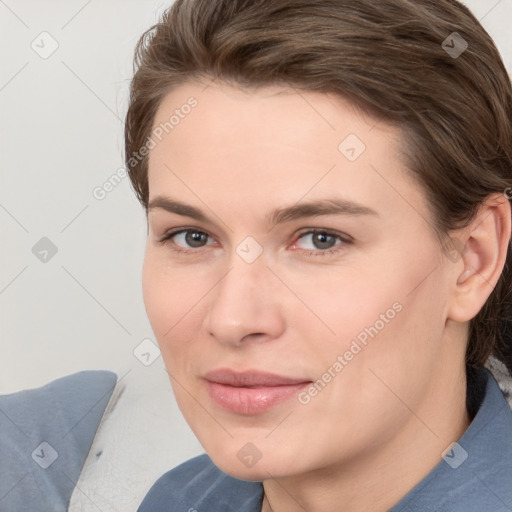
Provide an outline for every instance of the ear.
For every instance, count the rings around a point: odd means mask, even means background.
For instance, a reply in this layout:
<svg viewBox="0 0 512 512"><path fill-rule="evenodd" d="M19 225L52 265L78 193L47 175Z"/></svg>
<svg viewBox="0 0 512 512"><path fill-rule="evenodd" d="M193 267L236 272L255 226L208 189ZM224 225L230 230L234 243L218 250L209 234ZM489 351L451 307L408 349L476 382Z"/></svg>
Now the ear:
<svg viewBox="0 0 512 512"><path fill-rule="evenodd" d="M480 207L476 216L471 224L461 230L455 235L455 239L460 247L461 263L453 266L450 300L447 313L447 318L460 322L465 322L474 318L483 306L496 285L504 267L511 236L511 208L507 197L503 194L496 193L489 196Z"/></svg>

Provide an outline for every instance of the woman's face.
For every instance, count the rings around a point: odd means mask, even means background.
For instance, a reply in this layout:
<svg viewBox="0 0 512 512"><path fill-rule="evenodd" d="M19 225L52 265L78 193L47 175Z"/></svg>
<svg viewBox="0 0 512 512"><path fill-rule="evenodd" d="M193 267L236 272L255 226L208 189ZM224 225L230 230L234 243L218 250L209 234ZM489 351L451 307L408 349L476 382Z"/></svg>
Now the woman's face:
<svg viewBox="0 0 512 512"><path fill-rule="evenodd" d="M437 386L446 386L456 356L463 360L464 343L443 343L447 310L447 275L453 262L443 257L429 224L431 217L422 190L410 179L398 153L400 132L359 113L343 100L326 94L271 88L249 93L221 84L202 85L189 82L167 94L157 113L149 166L149 231L143 275L143 289L147 312L163 356L180 409L206 451L221 469L241 478L257 480L310 471L346 462L389 447L400 433L421 429L432 436L417 418L428 418Z"/></svg>

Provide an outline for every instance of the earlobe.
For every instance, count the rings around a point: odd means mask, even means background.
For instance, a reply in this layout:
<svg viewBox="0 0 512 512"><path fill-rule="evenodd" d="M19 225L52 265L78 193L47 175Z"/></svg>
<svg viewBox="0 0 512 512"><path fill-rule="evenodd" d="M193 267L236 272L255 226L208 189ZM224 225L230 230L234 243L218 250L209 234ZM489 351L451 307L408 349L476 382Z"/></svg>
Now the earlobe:
<svg viewBox="0 0 512 512"><path fill-rule="evenodd" d="M452 295L448 315L450 319L461 322L468 321L475 317L488 299L500 277L504 267L511 234L511 210L509 202L505 200L502 194L492 194L481 206L476 216L469 226L463 229L464 251L460 254L464 265L462 270L458 269L455 275L455 281L452 287Z"/></svg>

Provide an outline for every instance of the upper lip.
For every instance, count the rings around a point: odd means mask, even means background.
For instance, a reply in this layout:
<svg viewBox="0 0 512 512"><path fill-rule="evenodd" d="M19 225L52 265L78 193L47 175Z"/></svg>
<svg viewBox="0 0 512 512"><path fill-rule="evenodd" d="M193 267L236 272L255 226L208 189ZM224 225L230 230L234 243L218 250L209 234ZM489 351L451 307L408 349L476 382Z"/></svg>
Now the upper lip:
<svg viewBox="0 0 512 512"><path fill-rule="evenodd" d="M238 387L246 387L255 386L264 387L292 385L310 382L310 380L301 378L295 378L283 376L266 372L251 370L240 372L225 368L208 371L204 376L205 379L211 382Z"/></svg>

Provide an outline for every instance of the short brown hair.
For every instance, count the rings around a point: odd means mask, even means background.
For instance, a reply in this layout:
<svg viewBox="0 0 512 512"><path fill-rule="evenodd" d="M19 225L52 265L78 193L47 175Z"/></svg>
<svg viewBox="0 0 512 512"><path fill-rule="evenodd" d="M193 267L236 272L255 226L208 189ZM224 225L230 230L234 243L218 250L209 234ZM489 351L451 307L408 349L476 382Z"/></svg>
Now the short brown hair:
<svg viewBox="0 0 512 512"><path fill-rule="evenodd" d="M339 94L375 117L400 126L406 143L408 167L425 192L430 205L435 231L441 242L446 241L450 231L469 225L483 201L492 193L502 192L512 185L512 96L510 79L492 39L467 8L455 0L255 0L177 0L139 40L135 50L134 74L125 126L125 158L130 178L139 200L147 209L148 195L148 157L132 158L150 137L156 112L165 94L187 80L216 79L241 87L255 87L280 84L298 89ZM471 321L466 360L467 370L483 365L492 353L505 363L512 374L512 336L510 332L511 256L508 250L504 271L483 308Z"/></svg>

